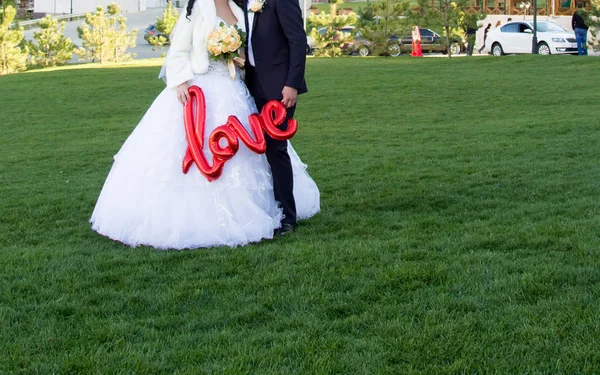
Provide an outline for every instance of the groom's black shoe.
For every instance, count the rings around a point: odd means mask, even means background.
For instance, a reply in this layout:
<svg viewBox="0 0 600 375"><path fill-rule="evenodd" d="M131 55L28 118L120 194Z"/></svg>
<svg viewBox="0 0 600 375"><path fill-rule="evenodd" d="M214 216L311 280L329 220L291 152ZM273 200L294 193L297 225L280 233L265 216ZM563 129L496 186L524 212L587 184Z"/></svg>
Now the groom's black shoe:
<svg viewBox="0 0 600 375"><path fill-rule="evenodd" d="M277 236L281 236L294 232L296 228L296 226L291 224L286 223L282 223L282 226L274 231L274 235Z"/></svg>

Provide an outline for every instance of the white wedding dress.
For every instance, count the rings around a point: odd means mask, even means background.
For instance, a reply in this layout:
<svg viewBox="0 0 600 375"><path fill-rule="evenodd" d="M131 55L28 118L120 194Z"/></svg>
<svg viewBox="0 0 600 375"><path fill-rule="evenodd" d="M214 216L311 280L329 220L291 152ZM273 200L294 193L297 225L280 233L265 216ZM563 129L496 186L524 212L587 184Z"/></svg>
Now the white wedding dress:
<svg viewBox="0 0 600 375"><path fill-rule="evenodd" d="M91 218L92 229L105 236L131 246L146 245L161 249L179 249L224 246L234 247L272 237L282 218L282 212L274 198L269 164L265 156L252 153L241 141L238 153L224 165L222 177L210 183L194 164L186 175L182 171L182 162L188 146L183 123L183 106L179 103L173 90L165 89L157 98L114 158L114 163L102 190ZM231 80L225 63L212 61L208 74L197 75L190 84L199 86L204 92L206 100L205 156L212 162L207 140L212 130L226 122L228 116L235 115L249 131L248 116L257 112L253 99L241 79ZM289 142L288 149L294 170L294 191L298 219L306 219L316 214L320 208L319 190Z"/></svg>

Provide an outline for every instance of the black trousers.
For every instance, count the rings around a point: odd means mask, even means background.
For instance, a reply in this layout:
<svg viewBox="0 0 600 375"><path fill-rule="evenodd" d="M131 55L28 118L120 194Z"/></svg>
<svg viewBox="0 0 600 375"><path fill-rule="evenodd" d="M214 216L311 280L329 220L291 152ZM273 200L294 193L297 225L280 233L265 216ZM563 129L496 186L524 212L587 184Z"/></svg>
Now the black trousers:
<svg viewBox="0 0 600 375"><path fill-rule="evenodd" d="M287 149L288 142L276 140L265 134L266 144L266 156L271 168L275 201L279 202L282 208L284 216L282 223L296 225L296 206L293 191L294 186L292 164ZM281 100L281 97L275 98L268 98L261 84L258 80L254 69L248 64L246 71L246 81L249 91L253 96L258 110L261 111L265 104L271 100ZM296 109L295 106L287 109L287 117L283 124L280 128L283 130L287 129L287 120L293 118Z"/></svg>

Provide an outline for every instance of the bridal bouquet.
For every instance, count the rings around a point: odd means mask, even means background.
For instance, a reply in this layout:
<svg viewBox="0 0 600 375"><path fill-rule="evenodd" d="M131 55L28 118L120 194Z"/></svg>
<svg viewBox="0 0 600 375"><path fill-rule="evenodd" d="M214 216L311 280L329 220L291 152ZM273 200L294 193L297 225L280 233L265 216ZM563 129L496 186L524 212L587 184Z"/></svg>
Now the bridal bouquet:
<svg viewBox="0 0 600 375"><path fill-rule="evenodd" d="M237 25L232 26L228 26L221 22L220 26L209 35L208 42L208 51L212 58L216 60L222 60L226 62L228 66L231 79L235 79L236 77L235 65L233 60L239 57L239 50L245 46L246 33L239 29Z"/></svg>

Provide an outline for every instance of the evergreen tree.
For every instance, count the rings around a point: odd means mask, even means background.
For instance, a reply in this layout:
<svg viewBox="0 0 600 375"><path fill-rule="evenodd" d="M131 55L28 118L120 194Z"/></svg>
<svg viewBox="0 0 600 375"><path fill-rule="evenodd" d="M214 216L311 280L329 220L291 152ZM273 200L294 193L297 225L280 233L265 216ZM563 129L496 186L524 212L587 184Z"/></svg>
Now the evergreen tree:
<svg viewBox="0 0 600 375"><path fill-rule="evenodd" d="M156 22L156 29L159 35L151 37L147 39L150 44L154 46L155 49L164 46L168 41L169 43L169 38L178 20L179 16L178 11L173 7L173 3L174 2L170 1L164 11L161 17L157 17Z"/></svg>
<svg viewBox="0 0 600 375"><path fill-rule="evenodd" d="M401 49L399 41L390 39L394 36L400 37L410 29L404 16L409 8L409 2L392 4L392 0L383 0L377 4L370 6L374 15L377 20L375 24L368 24L360 29L365 39L369 41L369 45L359 47L362 48L367 48L370 54L388 56L397 56L401 54Z"/></svg>
<svg viewBox="0 0 600 375"><path fill-rule="evenodd" d="M21 47L24 36L22 27L14 28L11 29L11 25L16 15L16 10L13 6L9 5L4 8L0 9L0 75L4 75L21 71L26 68L27 58L27 53Z"/></svg>
<svg viewBox="0 0 600 375"><path fill-rule="evenodd" d="M70 39L64 36L65 22L60 23L56 20L49 16L47 16L39 21L40 31L34 33L34 38L37 43L29 42L27 44L29 48L30 54L34 63L45 67L65 64L71 60L75 47Z"/></svg>
<svg viewBox="0 0 600 375"><path fill-rule="evenodd" d="M425 24L434 27L441 27L444 31L444 40L443 42L446 47L448 58L452 57L451 47L452 43L452 36L455 30L459 29L462 25L462 19L464 16L467 5L467 0L434 0L432 6L429 0L418 0L418 10L410 12L410 19L419 24Z"/></svg>
<svg viewBox="0 0 600 375"><path fill-rule="evenodd" d="M0 0L0 10L2 10L8 7L9 6L15 7L16 10L16 5L15 0Z"/></svg>
<svg viewBox="0 0 600 375"><path fill-rule="evenodd" d="M473 45L473 49L476 42L476 35L467 35L467 31L469 28L477 30L482 26L478 24L479 21L484 19L488 16L483 12L473 12L461 11L460 14L459 23L460 27L452 30L452 35L457 37L462 40L467 40L468 45Z"/></svg>
<svg viewBox="0 0 600 375"><path fill-rule="evenodd" d="M106 13L102 7L98 7L96 13L87 13L85 21L78 30L80 38L83 40L83 47L75 52L83 59L88 59L103 64L109 62L120 62L128 60L134 57L130 54L126 53L127 49L136 45L136 40L137 30L127 31L126 24L126 19L121 13L120 8L115 2L107 7Z"/></svg>
<svg viewBox="0 0 600 375"><path fill-rule="evenodd" d="M375 15L375 11L374 10L375 6L368 4L368 5L363 8L364 7L359 7L358 12L357 10L357 15L359 19L358 22L359 27L363 27L375 25L376 23Z"/></svg>
<svg viewBox="0 0 600 375"><path fill-rule="evenodd" d="M339 15L337 11L338 6L344 0L333 0L329 14L323 12L317 15L314 14L310 16L310 20L313 25L320 28L325 27L325 31L321 34L316 27L312 29L310 35L317 45L315 52L315 56L321 56L332 57L341 56L343 52L342 47L351 39L352 35L346 35L337 29L343 27L353 25L357 23L357 17L356 13L352 12L346 15Z"/></svg>
<svg viewBox="0 0 600 375"><path fill-rule="evenodd" d="M590 29L589 29L591 36L588 41L588 48L591 48L596 51L600 51L600 0L591 0L591 12L589 12L587 17L586 22Z"/></svg>

